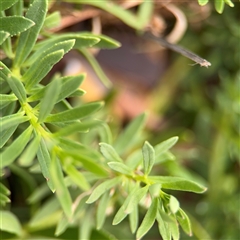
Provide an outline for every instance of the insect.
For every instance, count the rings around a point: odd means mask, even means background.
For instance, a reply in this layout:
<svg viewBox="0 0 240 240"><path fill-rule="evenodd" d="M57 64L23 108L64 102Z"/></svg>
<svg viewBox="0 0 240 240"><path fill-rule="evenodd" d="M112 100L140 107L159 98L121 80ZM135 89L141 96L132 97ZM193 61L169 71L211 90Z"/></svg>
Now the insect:
<svg viewBox="0 0 240 240"><path fill-rule="evenodd" d="M194 64L198 64L202 67L206 67L207 68L212 65L211 64L211 63L207 61L208 60L202 58L196 54L178 45L170 43L164 39L159 37L157 37L150 33L145 33L144 38L150 39L155 41L161 44L163 47L168 48L174 51L179 53L184 56L190 59L196 63Z"/></svg>

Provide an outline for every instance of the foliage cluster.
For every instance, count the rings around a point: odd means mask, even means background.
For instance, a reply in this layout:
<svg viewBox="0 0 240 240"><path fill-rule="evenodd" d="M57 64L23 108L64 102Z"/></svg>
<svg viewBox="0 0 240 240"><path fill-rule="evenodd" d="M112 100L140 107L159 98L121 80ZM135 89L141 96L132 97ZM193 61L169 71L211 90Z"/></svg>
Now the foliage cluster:
<svg viewBox="0 0 240 240"><path fill-rule="evenodd" d="M101 115L104 102L83 103L80 99L85 92L79 88L86 75L68 76L54 75L44 84L53 66L57 63L72 49L84 54L94 67L105 85L110 86L110 82L86 50L90 48L115 48L121 46L118 42L106 36L85 32L75 33L49 34L48 29L56 25L60 19L58 13L48 13L48 0L35 0L30 3L19 0L2 0L0 7L0 39L2 59L0 63L0 107L1 111L0 134L1 149L0 153L1 169L0 197L3 239L34 239L40 238L71 239L116 239L113 228L105 227L109 214L113 225L119 225L128 215L130 229L137 239L142 239L157 222L159 232L163 239L180 239L180 226L187 235L192 235L190 219L170 190L177 190L198 193L203 193L207 188L187 178L158 175L157 168L167 162L174 162L175 158L169 150L177 141L178 137L172 137L154 146L143 139L147 115L143 114L134 119L122 132L114 136L106 120L106 116ZM152 1L143 1L135 15L113 3L110 8L107 1L91 2L93 6L109 11L134 29L141 30L151 16ZM28 218L11 210L8 177L13 173L23 179L25 191L30 195L27 200L31 207ZM74 1L68 0L64 2L87 4L90 3L82 0ZM48 227L56 226L54 234L47 232ZM220 13L223 8L224 0L222 6L216 8ZM78 99L74 106L70 99ZM198 1L203 5L208 1ZM231 6L231 1L224 1ZM139 147L143 141L143 147Z"/></svg>

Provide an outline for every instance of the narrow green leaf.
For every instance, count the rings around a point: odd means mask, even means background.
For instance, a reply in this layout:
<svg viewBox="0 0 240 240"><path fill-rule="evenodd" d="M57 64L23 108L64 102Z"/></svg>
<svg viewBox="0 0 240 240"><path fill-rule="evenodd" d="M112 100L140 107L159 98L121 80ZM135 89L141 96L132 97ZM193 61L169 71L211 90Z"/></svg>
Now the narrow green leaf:
<svg viewBox="0 0 240 240"><path fill-rule="evenodd" d="M68 227L69 225L70 224L68 219L63 215L59 221L58 222L54 235L57 236L61 235Z"/></svg>
<svg viewBox="0 0 240 240"><path fill-rule="evenodd" d="M87 201L85 202L89 204L94 202L99 199L102 195L103 194L107 191L115 186L121 181L121 177L115 177L115 178L107 180L102 183L95 188L90 196L87 200Z"/></svg>
<svg viewBox="0 0 240 240"><path fill-rule="evenodd" d="M61 129L55 133L54 132L54 136L59 137L67 136L77 132L86 132L91 128L99 125L100 124L99 121L87 121L85 122L79 122L73 123Z"/></svg>
<svg viewBox="0 0 240 240"><path fill-rule="evenodd" d="M21 34L19 39L13 64L16 68L20 66L28 56L31 51L37 39L39 33L44 21L46 14L47 10L48 0L35 0L27 11L26 14L26 18L33 21L36 24L28 30L22 33ZM40 67L38 70L41 69ZM18 26L18 24L15 25Z"/></svg>
<svg viewBox="0 0 240 240"><path fill-rule="evenodd" d="M171 195L170 198L169 205L172 213L174 214L179 210L180 206L179 202L175 197Z"/></svg>
<svg viewBox="0 0 240 240"><path fill-rule="evenodd" d="M198 0L199 5L203 6L207 4L209 0Z"/></svg>
<svg viewBox="0 0 240 240"><path fill-rule="evenodd" d="M64 51L62 50L58 50L60 51L53 52L47 55L39 61L36 61L25 73L22 78L26 85L26 87L28 90L41 81L48 73L57 62L63 57L64 53Z"/></svg>
<svg viewBox="0 0 240 240"><path fill-rule="evenodd" d="M45 183L44 181L44 183L36 188L27 199L27 201L29 204L33 204L38 203L42 200L47 196L50 194L52 194L49 188Z"/></svg>
<svg viewBox="0 0 240 240"><path fill-rule="evenodd" d="M131 200L133 199L134 201L134 196L137 191L139 190L138 186L134 187L136 188L131 189L130 193L129 194L122 205L117 212L114 217L112 224L115 225L119 224L119 223L130 213L126 211L126 210L130 203L130 208L134 208L134 206L137 206L137 202L136 198L133 204L131 204ZM130 209L128 210L132 211L134 210ZM139 196L138 197L139 199Z"/></svg>
<svg viewBox="0 0 240 240"><path fill-rule="evenodd" d="M36 46L35 46L38 51L42 51L42 52L49 48L55 44L63 41L75 39L75 44L73 48L76 49L90 47L94 46L94 45L100 41L100 39L96 37L89 36L81 33L62 33L58 35L52 35L51 38L45 40L36 44Z"/></svg>
<svg viewBox="0 0 240 240"><path fill-rule="evenodd" d="M20 236L22 233L22 228L20 223L16 216L9 211L0 210L0 215L2 220L0 225L0 229L3 231L7 231L7 232L15 234Z"/></svg>
<svg viewBox="0 0 240 240"><path fill-rule="evenodd" d="M70 152L69 150L65 150L66 153L70 156L77 162L81 163L83 166L83 168L91 172L96 174L97 175L102 177L106 177L108 175L106 170L105 167L104 167L96 161L96 158L92 158L92 156L84 155L83 156L83 152L73 150ZM99 159L98 157L97 159Z"/></svg>
<svg viewBox="0 0 240 240"><path fill-rule="evenodd" d="M5 116L0 119L0 127L1 133L5 130L9 128L15 127L19 125L19 124L27 121L28 119L29 121L29 117L25 116L23 116L23 113L18 113L14 114ZM5 132L5 134L9 133L10 132Z"/></svg>
<svg viewBox="0 0 240 240"><path fill-rule="evenodd" d="M72 210L71 205L72 207L72 202L70 194L64 182L63 172L62 171L59 160L55 157L53 156L52 160L51 158L50 169L50 175L52 179L53 185L55 186L57 197L66 216L70 219L72 215Z"/></svg>
<svg viewBox="0 0 240 240"><path fill-rule="evenodd" d="M0 9L0 11L3 11L9 8L17 2L19 0L1 0Z"/></svg>
<svg viewBox="0 0 240 240"><path fill-rule="evenodd" d="M37 154L38 161L43 175L47 181L47 183L50 189L54 192L55 190L52 180L50 176L50 172L49 167L50 169L51 158L49 152L47 148L47 146L43 138L42 138L40 142L40 145Z"/></svg>
<svg viewBox="0 0 240 240"><path fill-rule="evenodd" d="M16 96L20 102L22 104L26 103L26 92L24 87L21 81L15 77L14 76L10 76L12 77L9 77L7 81L11 89Z"/></svg>
<svg viewBox="0 0 240 240"><path fill-rule="evenodd" d="M11 192L10 192L8 188L6 188L0 181L0 193L1 193L5 195L10 195Z"/></svg>
<svg viewBox="0 0 240 240"><path fill-rule="evenodd" d="M189 235L190 236L192 236L191 224L189 219L186 213L180 208L176 215L178 221L185 233Z"/></svg>
<svg viewBox="0 0 240 240"><path fill-rule="evenodd" d="M169 228L171 232L172 238L174 240L179 240L180 238L180 234L178 224L176 220L175 221L175 222L168 223Z"/></svg>
<svg viewBox="0 0 240 240"><path fill-rule="evenodd" d="M6 106L10 103L17 100L17 97L13 94L0 94L0 109L1 109Z"/></svg>
<svg viewBox="0 0 240 240"><path fill-rule="evenodd" d="M56 102L61 89L61 82L59 79L55 79L49 84L45 92L43 99L41 99L40 103L38 121L39 123L43 122L48 115L49 115L53 108Z"/></svg>
<svg viewBox="0 0 240 240"><path fill-rule="evenodd" d="M22 166L29 166L31 165L33 161L35 156L36 156L39 146L41 138L38 134L37 136L35 136L31 142L26 148L22 155L20 156L19 160L19 164Z"/></svg>
<svg viewBox="0 0 240 240"><path fill-rule="evenodd" d="M151 19L154 7L154 2L152 1L144 1L140 4L139 8L137 16L138 14L138 21L140 25L144 28L145 27L149 24L150 20Z"/></svg>
<svg viewBox="0 0 240 240"><path fill-rule="evenodd" d="M107 143L108 144L112 144L113 140L112 140L113 138L111 130L108 124L104 122L102 122L100 128L99 126L98 130L100 137L100 141L103 142Z"/></svg>
<svg viewBox="0 0 240 240"><path fill-rule="evenodd" d="M139 239L141 238L150 230L154 223L157 215L158 206L159 204L159 200L158 198L154 198L151 205L146 214L139 228L138 228L136 236L138 240Z"/></svg>
<svg viewBox="0 0 240 240"><path fill-rule="evenodd" d="M17 2L12 6L10 10L13 16L14 15L19 15L19 16L23 15L24 10L23 12L24 5L23 7L24 4L22 0L19 1L20 0L17 0Z"/></svg>
<svg viewBox="0 0 240 240"><path fill-rule="evenodd" d="M62 89L60 94L59 95L57 102L58 102L64 99L69 96L76 91L81 84L85 78L85 74L81 74L79 75L67 77L62 78Z"/></svg>
<svg viewBox="0 0 240 240"><path fill-rule="evenodd" d="M13 134L17 127L18 126L15 126L8 128L2 131L1 131L0 135L1 133L0 142L0 148L2 148Z"/></svg>
<svg viewBox="0 0 240 240"><path fill-rule="evenodd" d="M55 12L49 14L46 18L44 22L44 24L43 28L50 29L54 27L56 27L60 25L61 17L61 15L59 11L55 11Z"/></svg>
<svg viewBox="0 0 240 240"><path fill-rule="evenodd" d="M72 164L68 164L67 166L63 165L64 170L71 179L77 186L84 191L86 191L90 189L90 185L87 180L80 171L75 168Z"/></svg>
<svg viewBox="0 0 240 240"><path fill-rule="evenodd" d="M78 49L84 57L89 63L92 67L94 71L105 86L109 88L110 87L113 85L105 73L102 69L101 67L94 56L86 49L81 47L81 48Z"/></svg>
<svg viewBox="0 0 240 240"><path fill-rule="evenodd" d="M116 141L113 146L116 151L120 154L122 153L130 147L131 147L131 143L134 142L135 138L137 135L142 129L145 124L146 118L146 114L141 114L130 123L125 130L121 133ZM126 140L127 138L127 142Z"/></svg>
<svg viewBox="0 0 240 240"><path fill-rule="evenodd" d="M106 11L118 18L125 23L131 27L135 28L136 29L141 29L142 25L141 27L140 25L137 18L131 11L123 9L120 5L116 4L113 2L110 3L109 1L93 1L89 2L89 0L78 0L79 3L86 4L90 4L103 10L104 11ZM67 0L66 1L70 2L73 0Z"/></svg>
<svg viewBox="0 0 240 240"><path fill-rule="evenodd" d="M123 163L123 161L117 153L112 146L106 143L99 143L100 147L100 150L101 152L108 162L118 162Z"/></svg>
<svg viewBox="0 0 240 240"><path fill-rule="evenodd" d="M150 173L155 161L155 152L153 147L147 142L145 142L143 147L142 150L143 158L143 162L144 174L147 175Z"/></svg>
<svg viewBox="0 0 240 240"><path fill-rule="evenodd" d="M65 54L71 50L75 43L75 41L74 39L70 39L68 40L56 43L48 48L45 48L43 52L41 49L36 51L30 58L25 61L24 66L28 66L33 64L40 59L45 58L43 57L47 56L47 55L60 50L63 50Z"/></svg>
<svg viewBox="0 0 240 240"><path fill-rule="evenodd" d="M127 197L123 204L119 209L115 215L113 220L112 225L116 225L120 223L128 214L125 210L125 209L129 202L130 198L131 197Z"/></svg>
<svg viewBox="0 0 240 240"><path fill-rule="evenodd" d="M131 197L127 206L126 207L125 212L127 213L131 213L139 203L141 200L146 194L149 188L149 187L147 184L146 186L135 191L133 195L131 195Z"/></svg>
<svg viewBox="0 0 240 240"><path fill-rule="evenodd" d="M104 193L100 200L97 208L96 219L96 227L97 229L101 229L105 221L107 214L106 212L108 204L109 204L110 196L110 195L109 191L108 191Z"/></svg>
<svg viewBox="0 0 240 240"><path fill-rule="evenodd" d="M149 180L150 180L156 183L160 183L161 184L163 189L169 189L176 190L193 192L198 193L202 193L206 191L207 189L207 188L195 182L178 177L160 176L149 176Z"/></svg>
<svg viewBox="0 0 240 240"><path fill-rule="evenodd" d="M94 37L99 39L100 41L93 45L95 46L92 47L96 48L105 49L113 49L117 48L121 46L121 43L105 35L97 34L98 35L88 32L80 32L85 35L83 36L90 37Z"/></svg>
<svg viewBox="0 0 240 240"><path fill-rule="evenodd" d="M8 197L0 192L0 206L4 206L8 203L12 202L11 201Z"/></svg>
<svg viewBox="0 0 240 240"><path fill-rule="evenodd" d="M6 17L0 17L1 27L1 31L8 32L11 36L16 35L20 33L25 31L35 25L35 23L31 20L22 16L8 16Z"/></svg>
<svg viewBox="0 0 240 240"><path fill-rule="evenodd" d="M55 114L53 114L49 116L46 118L46 122L66 122L83 118L95 112L103 106L103 102L95 102L93 103L89 103L82 106L78 107L68 110Z"/></svg>
<svg viewBox="0 0 240 240"><path fill-rule="evenodd" d="M130 228L132 233L132 234L136 232L138 225L139 218L138 213L138 207L136 204L132 211L129 215Z"/></svg>
<svg viewBox="0 0 240 240"><path fill-rule="evenodd" d="M169 228L169 223L164 221L162 218L160 213L158 213L157 216L158 226L160 234L163 240L171 240L171 232Z"/></svg>
<svg viewBox="0 0 240 240"><path fill-rule="evenodd" d="M110 168L117 172L121 173L125 175L131 175L129 176L133 175L133 173L132 169L131 169L126 165L124 163L118 162L109 162L107 163Z"/></svg>
<svg viewBox="0 0 240 240"><path fill-rule="evenodd" d="M7 81L8 77L11 73L10 69L1 61L0 62L0 80L1 78L6 81Z"/></svg>
<svg viewBox="0 0 240 240"><path fill-rule="evenodd" d="M33 216L28 225L28 228L32 230L39 230L48 228L55 225L59 220L62 215L62 211L58 211L60 210L60 206L58 201L57 201L56 197L55 197L47 200L38 210Z"/></svg>
<svg viewBox="0 0 240 240"><path fill-rule="evenodd" d="M223 12L225 3L224 0L215 0L215 8L217 12L221 14Z"/></svg>
<svg viewBox="0 0 240 240"><path fill-rule="evenodd" d="M0 167L3 168L6 166L10 165L21 153L22 152L29 141L31 136L32 130L32 126L29 126L16 140L2 152L0 153L1 165Z"/></svg>
<svg viewBox="0 0 240 240"><path fill-rule="evenodd" d="M0 30L0 46L10 35L11 34L5 31Z"/></svg>
<svg viewBox="0 0 240 240"><path fill-rule="evenodd" d="M152 198L157 197L159 197L161 188L161 184L157 183L154 183L156 184L152 184L149 188L149 192L150 192Z"/></svg>
<svg viewBox="0 0 240 240"><path fill-rule="evenodd" d="M74 76L68 76L60 78L62 85L61 91L58 97L57 102L59 102L67 97L70 97L76 90L77 89L78 91L78 88L82 82L85 77L84 73L80 75ZM46 90L46 87L39 87L39 89L38 89L32 93L32 95L27 99L29 103L30 102L36 101L42 99Z"/></svg>
<svg viewBox="0 0 240 240"><path fill-rule="evenodd" d="M86 214L84 218L84 220L81 225L80 223L79 230L79 239L90 240L91 233L93 226L94 218L93 220L93 215L91 212L90 214Z"/></svg>
<svg viewBox="0 0 240 240"><path fill-rule="evenodd" d="M174 137L170 138L160 143L154 147L156 155L156 159L157 158L161 155L167 152L171 147L175 145L175 144L178 140L178 137Z"/></svg>
<svg viewBox="0 0 240 240"><path fill-rule="evenodd" d="M234 3L230 0L224 0L226 4L227 4L231 7L234 7Z"/></svg>

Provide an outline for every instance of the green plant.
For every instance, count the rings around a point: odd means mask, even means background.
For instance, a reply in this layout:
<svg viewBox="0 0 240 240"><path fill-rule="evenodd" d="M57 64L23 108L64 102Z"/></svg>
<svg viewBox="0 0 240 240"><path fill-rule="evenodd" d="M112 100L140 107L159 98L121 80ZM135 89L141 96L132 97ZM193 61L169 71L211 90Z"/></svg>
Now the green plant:
<svg viewBox="0 0 240 240"><path fill-rule="evenodd" d="M214 1L215 5L215 8L218 13L222 13L224 10L225 3L226 4L230 6L230 7L234 7L234 3L230 0L216 0ZM198 0L198 3L202 6L206 5L209 1L210 0Z"/></svg>
<svg viewBox="0 0 240 240"><path fill-rule="evenodd" d="M176 136L154 146L143 140L143 129L146 119L146 115L142 114L129 124L127 128L117 137L113 136L105 118L96 114L103 106L102 102L84 104L79 99L84 93L79 87L84 79L84 75L72 76L53 76L47 85L43 83L53 66L62 59L65 54L73 48L85 54L88 47L105 48L114 48L119 46L118 42L106 36L82 32L74 33L49 35L46 30L48 26L54 25L56 15L47 15L47 0L35 0L31 6L21 0L1 1L0 36L2 60L0 65L1 147L0 155L2 176L0 199L3 207L10 202L9 196L11 192L6 188L8 172L11 171L25 180L31 194L28 200L33 207L33 213L29 221L25 224L21 224L13 213L7 210L1 210L1 216L4 220L1 226L3 231L15 234L21 239L33 239L39 237L45 238L49 236L44 230L51 226L56 226L55 234L56 238L72 227L79 229L79 235L74 238L85 239L114 239L114 232L104 230L103 224L106 220L108 210L113 208L113 225L117 225L129 215L129 223L131 231L140 240L152 227L156 221L158 225L160 233L163 239L180 239L178 223L188 235L192 234L190 222L187 215L180 206L178 200L171 194L167 193L164 189L187 191L198 193L203 193L207 189L199 184L184 178L169 176L158 176L157 168L167 160L175 160L169 149L178 141ZM139 10L138 21L134 18L131 22L132 15L115 5L109 11L117 16L122 16L123 20L136 29L141 29L150 15L151 9L151 1L145 1ZM35 190L37 183L34 176L41 172L48 184L40 180L42 185ZM66 99L78 97L78 106L72 106ZM106 1L102 3L92 3L92 5L105 9ZM48 197L42 208L35 209L44 199ZM102 79L106 85L110 85L105 75ZM141 212L144 217L140 224L139 216ZM98 149L98 139L100 139L100 153ZM8 239L14 235L3 235ZM43 40L37 41L40 36L44 36ZM140 150L139 148L141 142L145 142ZM89 1L76 1L81 4ZM91 117L94 113L96 118Z"/></svg>

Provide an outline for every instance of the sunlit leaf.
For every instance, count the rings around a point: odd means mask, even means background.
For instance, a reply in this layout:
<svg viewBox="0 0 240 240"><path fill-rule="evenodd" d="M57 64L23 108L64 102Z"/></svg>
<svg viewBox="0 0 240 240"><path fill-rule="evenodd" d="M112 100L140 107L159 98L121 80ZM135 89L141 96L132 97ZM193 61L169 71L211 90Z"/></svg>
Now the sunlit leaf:
<svg viewBox="0 0 240 240"><path fill-rule="evenodd" d="M28 56L32 49L34 45L44 21L46 14L47 10L48 0L35 0L30 6L27 11L25 17L29 19L35 23L35 25L28 30L22 33L21 33L20 37L18 41L16 52L14 60L14 67L17 67L21 65ZM18 23L15 25L18 26Z"/></svg>
<svg viewBox="0 0 240 240"><path fill-rule="evenodd" d="M179 210L180 206L178 201L175 197L171 195L170 198L169 205L172 212L174 214Z"/></svg>
<svg viewBox="0 0 240 240"><path fill-rule="evenodd" d="M61 50L63 50L65 54L71 50L75 43L75 41L74 39L70 39L65 41L59 42L54 44L48 48L45 48L43 52L41 49L37 51L30 57L25 61L24 65L28 66L32 64L34 64L34 62L38 61L43 58L47 55L54 52Z"/></svg>
<svg viewBox="0 0 240 240"><path fill-rule="evenodd" d="M132 233L135 233L137 229L138 225L139 218L138 213L138 207L136 204L135 206L132 211L133 212L130 212L129 216L130 228Z"/></svg>
<svg viewBox="0 0 240 240"><path fill-rule="evenodd" d="M171 138L170 138L160 143L154 147L156 154L156 158L157 158L161 155L165 153L178 141L178 137L173 137Z"/></svg>
<svg viewBox="0 0 240 240"><path fill-rule="evenodd" d="M82 106L78 107L68 110L55 114L53 114L47 117L45 121L48 122L66 122L83 118L95 112L100 109L103 105L103 103L101 102L94 102L96 103L91 103L85 104Z"/></svg>
<svg viewBox="0 0 240 240"><path fill-rule="evenodd" d="M49 115L53 108L57 100L59 94L61 90L61 82L59 79L55 79L49 84L45 92L44 96L41 100L40 103L38 121L39 123L43 122L48 115Z"/></svg>
<svg viewBox="0 0 240 240"><path fill-rule="evenodd" d="M57 157L53 156L51 160L50 167L50 175L54 186L56 191L57 197L66 216L70 219L72 215L72 202L70 194L64 182L64 178L60 163Z"/></svg>
<svg viewBox="0 0 240 240"><path fill-rule="evenodd" d="M40 60L35 62L30 67L25 73L22 78L25 83L27 89L31 89L31 88L42 80L48 73L52 68L54 64L55 64L63 57L64 53L64 51L63 50L60 50L50 53Z"/></svg>
<svg viewBox="0 0 240 240"><path fill-rule="evenodd" d="M52 191L56 191L55 190L52 180L50 176L50 168L51 158L44 139L42 138L40 142L40 144L39 148L37 152L37 156L39 164L41 168L42 173L45 178L46 179L49 186Z"/></svg>
<svg viewBox="0 0 240 240"><path fill-rule="evenodd" d="M33 160L37 153L39 147L40 141L41 139L39 135L38 135L33 138L33 139L26 148L22 155L20 156L19 161L20 165L23 166L29 166L31 165Z"/></svg>
<svg viewBox="0 0 240 240"><path fill-rule="evenodd" d="M44 229L48 228L52 226L55 226L57 222L58 222L62 215L62 211L60 211L60 207L59 203L56 198L51 198L51 199L46 201L37 211L33 216L28 225L29 229L38 230Z"/></svg>
<svg viewBox="0 0 240 240"><path fill-rule="evenodd" d="M133 173L132 169L131 169L126 165L124 163L116 162L109 162L107 163L110 168L117 172L121 173L125 175L132 175Z"/></svg>
<svg viewBox="0 0 240 240"><path fill-rule="evenodd" d="M22 16L9 16L5 17L0 17L1 27L1 31L7 32L11 35L15 35L25 31L35 25L34 21L31 20Z"/></svg>
<svg viewBox="0 0 240 240"><path fill-rule="evenodd" d="M136 236L138 240L139 239L141 238L150 230L154 223L157 215L158 206L159 202L159 200L158 198L154 198L151 205L146 214L139 228L138 228Z"/></svg>
<svg viewBox="0 0 240 240"><path fill-rule="evenodd" d="M3 231L7 231L7 232L15 234L20 236L22 233L22 229L21 225L19 221L15 215L8 211L0 210L0 215L2 220L0 225L0 229Z"/></svg>
<svg viewBox="0 0 240 240"><path fill-rule="evenodd" d="M16 96L13 94L0 94L0 109L1 109L6 106L10 103L17 100Z"/></svg>
<svg viewBox="0 0 240 240"><path fill-rule="evenodd" d="M160 176L150 176L149 179L156 183L160 183L161 184L163 189L169 189L176 190L193 192L198 193L202 193L206 191L207 189L207 188L199 184L189 180L182 178L178 177Z"/></svg>
<svg viewBox="0 0 240 240"><path fill-rule="evenodd" d="M26 102L26 91L21 81L13 76L9 77L7 81L11 89L18 99L22 104Z"/></svg>
<svg viewBox="0 0 240 240"><path fill-rule="evenodd" d="M157 217L159 231L163 240L171 240L171 232L169 227L169 223L163 220L161 214L159 213L158 212Z"/></svg>
<svg viewBox="0 0 240 240"><path fill-rule="evenodd" d="M99 64L96 59L88 50L84 48L80 48L79 50L84 57L90 64L92 67L94 71L102 82L106 87L111 87L112 85L111 81L109 79Z"/></svg>
<svg viewBox="0 0 240 240"><path fill-rule="evenodd" d="M13 162L21 153L22 152L29 141L32 133L32 126L29 126L24 132L18 136L11 145L7 147L4 151L0 153L1 165L0 167L3 168L6 166L7 166Z"/></svg>
<svg viewBox="0 0 240 240"><path fill-rule="evenodd" d="M17 2L19 0L1 0L0 9L0 11L3 11L9 8Z"/></svg>
<svg viewBox="0 0 240 240"><path fill-rule="evenodd" d="M125 211L127 213L131 213L139 203L141 200L146 194L149 188L149 187L147 184L146 186L136 190L135 192L134 190L134 194L132 194L128 204L127 205Z"/></svg>
<svg viewBox="0 0 240 240"><path fill-rule="evenodd" d="M155 161L155 152L153 147L147 142L145 142L143 148L142 147L143 160L143 164L144 174L147 175L150 173Z"/></svg>
<svg viewBox="0 0 240 240"><path fill-rule="evenodd" d="M107 212L106 214L107 207L109 203L110 198L110 194L108 190L106 193L104 193L100 200L97 208L96 219L96 225L97 229L101 229L104 223L107 216Z"/></svg>
<svg viewBox="0 0 240 240"><path fill-rule="evenodd" d="M0 46L10 35L11 34L5 31L2 31L1 29L0 34Z"/></svg>
<svg viewBox="0 0 240 240"><path fill-rule="evenodd" d="M59 26L61 19L61 15L59 11L54 11L54 12L49 14L46 18L44 22L44 24L43 28L46 29L44 28L48 29L52 29L51 28Z"/></svg>
<svg viewBox="0 0 240 240"><path fill-rule="evenodd" d="M145 124L146 118L146 114L141 114L130 123L127 127L118 137L113 146L116 151L120 154L128 149L135 140L135 137L137 137L139 132L142 130ZM127 142L126 140L127 138Z"/></svg>
<svg viewBox="0 0 240 240"><path fill-rule="evenodd" d="M100 197L107 191L115 186L121 181L121 177L115 177L115 178L107 180L102 183L95 188L90 196L86 202L87 203L89 204L95 202Z"/></svg>
<svg viewBox="0 0 240 240"><path fill-rule="evenodd" d="M99 125L100 124L99 121L97 121L91 120L93 121L79 122L73 123L61 129L55 133L54 132L54 136L59 137L67 136L73 134L73 133L82 132L86 132L91 128Z"/></svg>
<svg viewBox="0 0 240 240"><path fill-rule="evenodd" d="M223 12L225 3L224 0L215 0L215 8L217 12L221 14Z"/></svg>
<svg viewBox="0 0 240 240"><path fill-rule="evenodd" d="M75 168L72 164L67 164L69 165L65 164L67 165L62 167L64 167L64 170L76 185L80 187L79 188L85 191L89 190L90 189L90 185L87 180L80 171Z"/></svg>
<svg viewBox="0 0 240 240"><path fill-rule="evenodd" d="M108 162L118 162L122 163L123 161L117 153L112 146L106 143L99 143L100 147L100 150L101 152Z"/></svg>
<svg viewBox="0 0 240 240"><path fill-rule="evenodd" d="M190 236L192 236L191 224L189 219L186 213L180 208L176 215L177 219L185 233L189 235Z"/></svg>
<svg viewBox="0 0 240 240"><path fill-rule="evenodd" d="M199 5L203 6L207 4L209 0L198 0Z"/></svg>
<svg viewBox="0 0 240 240"><path fill-rule="evenodd" d="M58 222L57 225L54 235L57 236L61 235L67 228L69 225L69 220L63 215Z"/></svg>

